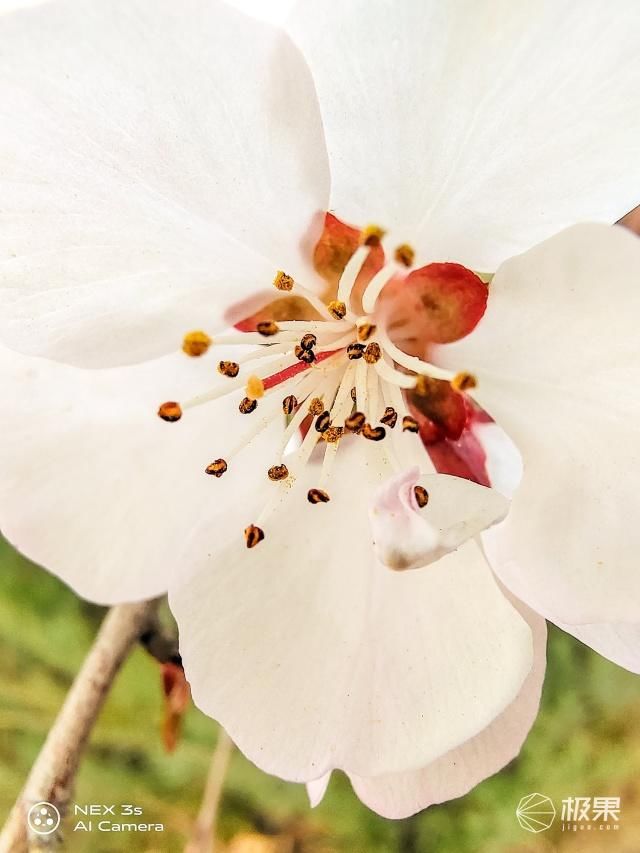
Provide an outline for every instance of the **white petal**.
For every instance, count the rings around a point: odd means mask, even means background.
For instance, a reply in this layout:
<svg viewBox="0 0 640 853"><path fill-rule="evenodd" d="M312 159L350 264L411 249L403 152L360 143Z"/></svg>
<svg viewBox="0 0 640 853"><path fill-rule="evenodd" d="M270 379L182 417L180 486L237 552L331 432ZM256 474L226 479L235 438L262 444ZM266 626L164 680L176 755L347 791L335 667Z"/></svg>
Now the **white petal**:
<svg viewBox="0 0 640 853"><path fill-rule="evenodd" d="M439 349L438 362L474 372L479 383L473 394L515 442L524 460L524 475L506 520L484 536L490 562L505 584L530 606L554 621L575 623L640 622L640 578L636 556L640 553L639 498L640 461L637 424L640 417L640 347L637 329L640 312L640 240L623 228L584 224L568 230L503 265L492 282L487 312L475 332L457 344Z"/></svg>
<svg viewBox="0 0 640 853"><path fill-rule="evenodd" d="M480 443L486 455L485 466L492 488L511 499L521 481L523 472L522 458L515 444L504 431L494 422L473 421L471 425L472 432Z"/></svg>
<svg viewBox="0 0 640 853"><path fill-rule="evenodd" d="M248 14L273 23L278 24L283 22L295 4L296 0L226 0L233 6Z"/></svg>
<svg viewBox="0 0 640 853"><path fill-rule="evenodd" d="M571 634L603 656L634 673L640 674L640 625L604 623L596 624L573 625L557 623L561 629Z"/></svg>
<svg viewBox="0 0 640 853"><path fill-rule="evenodd" d="M376 493L369 511L375 552L381 563L394 570L416 569L436 561L488 527L504 518L508 509L508 502L497 492L461 478L438 474L422 475L417 466L386 480ZM429 502L424 508L419 508L414 491L416 485L424 486L429 496Z"/></svg>
<svg viewBox="0 0 640 853"><path fill-rule="evenodd" d="M375 778L364 778L354 775L350 776L356 794L370 808L382 816L395 819L407 817L432 805L463 796L482 781L500 770L517 755L537 715L546 663L546 622L522 604L514 601L515 605L530 625L534 643L534 659L533 666L514 701L484 729L473 738L421 769L399 774L391 774ZM313 790L317 800L318 791Z"/></svg>
<svg viewBox="0 0 640 853"><path fill-rule="evenodd" d="M312 808L315 808L323 799L331 779L332 773L328 772L318 779L310 781L306 785L309 801Z"/></svg>
<svg viewBox="0 0 640 853"><path fill-rule="evenodd" d="M186 330L213 327L236 317L228 310L259 292L274 296L270 286L277 268L302 278L311 275L310 248L322 225L320 212L326 208L329 180L323 136L313 83L300 53L281 32L237 12L219 0L186 0L178 5L171 0L70 0L50 3L0 18L0 197L0 332L11 347L85 365L121 364L172 351Z"/></svg>
<svg viewBox="0 0 640 853"><path fill-rule="evenodd" d="M318 89L330 154L332 177L332 207L338 216L357 223L376 222L394 231L400 239L416 239L419 260L454 260L475 269L494 271L501 261L574 222L589 219L613 222L638 203L640 172L637 141L640 136L640 55L637 35L640 24L640 6L633 0L619 1L613 14L608 0L591 0L588 9L570 0L521 3L496 0L443 3L438 0L398 3L376 0L329 3L301 0L290 27L308 58Z"/></svg>
<svg viewBox="0 0 640 853"><path fill-rule="evenodd" d="M367 776L423 766L479 732L513 700L532 664L530 630L497 587L474 540L423 571L395 573L375 564L367 514L367 499L376 482L360 453L349 454L346 440L339 452L330 486L331 502L313 506L306 501L306 489L315 484L313 468L297 480L279 516L264 525L266 539L250 552L241 544L218 549L212 532L210 559L202 559L190 578L183 577L170 591L170 602L180 628L181 651L196 705L222 723L240 749L265 771L299 782L317 779L334 766Z"/></svg>
<svg viewBox="0 0 640 853"><path fill-rule="evenodd" d="M222 505L229 524L238 512L237 534L242 542L244 494L248 475L262 468L276 442L272 430L265 430L242 455L229 462L229 471L219 480L204 474L204 468L217 457L225 458L229 446L269 408L266 399L250 417L237 413L238 394L184 413L180 423L163 423L156 414L159 403L212 387L216 382L214 361L207 356L194 360L180 354L133 367L89 371L0 350L0 372L4 396L0 449L0 529L20 551L58 575L83 597L105 605L151 597L166 592L170 579L185 572L187 541L203 523L215 530Z"/></svg>

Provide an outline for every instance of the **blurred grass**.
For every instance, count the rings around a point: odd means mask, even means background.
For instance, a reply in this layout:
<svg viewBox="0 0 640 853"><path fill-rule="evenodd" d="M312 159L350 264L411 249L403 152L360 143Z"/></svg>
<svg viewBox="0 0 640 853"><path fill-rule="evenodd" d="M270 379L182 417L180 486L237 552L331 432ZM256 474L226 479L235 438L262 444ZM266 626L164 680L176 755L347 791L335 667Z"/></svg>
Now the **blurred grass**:
<svg viewBox="0 0 640 853"><path fill-rule="evenodd" d="M345 779L336 773L324 802L315 811L308 808L304 789L264 775L235 752L224 792L219 828L223 841L250 831L288 838L288 850L304 853L524 853L607 851L635 853L640 849L640 679L611 664L560 631L552 630L542 711L519 760L460 800L433 808L411 820L392 822L373 815L357 801ZM216 725L192 708L187 715L181 744L172 756L164 753L159 735L163 709L158 665L139 648L126 663L97 726L77 782L76 802L129 803L143 807L145 821L165 823L165 833L67 834L65 848L76 853L107 853L111 851L181 851L198 807L216 733ZM78 600L63 584L0 544L0 819L5 819L95 632L103 611ZM557 826L537 836L520 829L513 814L520 797L534 791L542 791L558 803L565 796L622 796L621 829L615 834L562 834Z"/></svg>

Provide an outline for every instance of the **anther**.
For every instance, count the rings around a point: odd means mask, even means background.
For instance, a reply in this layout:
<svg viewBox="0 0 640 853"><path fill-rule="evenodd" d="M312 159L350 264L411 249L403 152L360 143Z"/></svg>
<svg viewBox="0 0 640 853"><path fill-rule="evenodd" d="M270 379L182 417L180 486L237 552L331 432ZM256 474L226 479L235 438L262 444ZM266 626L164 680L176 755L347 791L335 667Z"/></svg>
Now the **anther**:
<svg viewBox="0 0 640 853"><path fill-rule="evenodd" d="M248 414L253 412L257 407L257 399L251 399L248 397L244 397L240 402L239 407L239 411L243 414Z"/></svg>
<svg viewBox="0 0 640 853"><path fill-rule="evenodd" d="M386 407L383 415L380 419L381 423L382 423L393 429L396 425L398 417L396 410L392 407Z"/></svg>
<svg viewBox="0 0 640 853"><path fill-rule="evenodd" d="M157 414L163 420L167 422L175 422L181 419L182 414L182 410L178 402L173 401L169 401L162 404L159 408Z"/></svg>
<svg viewBox="0 0 640 853"><path fill-rule="evenodd" d="M426 506L429 500L429 494L425 488L419 484L414 487L414 495L419 508L422 508Z"/></svg>
<svg viewBox="0 0 640 853"><path fill-rule="evenodd" d="M380 359L382 355L380 345L376 342L369 343L364 351L364 357L365 361L369 364L373 364L377 363Z"/></svg>
<svg viewBox="0 0 640 853"><path fill-rule="evenodd" d="M324 441L331 444L335 444L341 439L344 432L343 427L334 426L330 426L323 432L322 437Z"/></svg>
<svg viewBox="0 0 640 853"><path fill-rule="evenodd" d="M221 458L217 459L205 468L205 473L219 478L227 471L228 467L227 462Z"/></svg>
<svg viewBox="0 0 640 853"><path fill-rule="evenodd" d="M263 398L265 390L263 380L254 375L248 377L245 388L247 397L253 400Z"/></svg>
<svg viewBox="0 0 640 853"><path fill-rule="evenodd" d="M370 323L366 322L357 327L357 335L360 342L366 342L376 330L376 326Z"/></svg>
<svg viewBox="0 0 640 853"><path fill-rule="evenodd" d="M471 374L467 372L460 372L453 377L450 382L453 389L459 392L463 392L475 388L477 384L476 378Z"/></svg>
<svg viewBox="0 0 640 853"><path fill-rule="evenodd" d="M192 331L184 336L182 346L182 350L188 355L192 357L198 357L206 353L212 343L212 339L203 331Z"/></svg>
<svg viewBox="0 0 640 853"><path fill-rule="evenodd" d="M419 432L419 426L417 421L412 417L408 415L403 417L402 427L404 431L415 433Z"/></svg>
<svg viewBox="0 0 640 853"><path fill-rule="evenodd" d="M292 291L294 284L294 279L283 271L279 270L277 272L273 282L275 288L281 291Z"/></svg>
<svg viewBox="0 0 640 853"><path fill-rule="evenodd" d="M224 360L219 362L218 367L218 372L230 378L234 378L238 375L240 367L238 363L231 361Z"/></svg>
<svg viewBox="0 0 640 853"><path fill-rule="evenodd" d="M308 500L311 504L326 503L330 501L330 497L327 492L321 489L315 488L310 488L307 495Z"/></svg>
<svg viewBox="0 0 640 853"><path fill-rule="evenodd" d="M322 414L324 410L324 404L322 400L318 397L314 397L309 403L308 410L310 414L316 416Z"/></svg>
<svg viewBox="0 0 640 853"><path fill-rule="evenodd" d="M285 415L290 415L297 408L298 404L297 398L293 395L289 395L283 399L282 404L283 411Z"/></svg>
<svg viewBox="0 0 640 853"><path fill-rule="evenodd" d="M359 359L363 356L365 350L365 346L361 343L353 342L348 345L346 350L347 356L350 360L354 360Z"/></svg>
<svg viewBox="0 0 640 853"><path fill-rule="evenodd" d="M413 264L415 259L415 250L408 244L401 244L395 248L394 255L396 262L405 266L410 268Z"/></svg>
<svg viewBox="0 0 640 853"><path fill-rule="evenodd" d="M244 534L247 548L251 549L265 539L264 531L260 528L253 524L244 529Z"/></svg>
<svg viewBox="0 0 640 853"><path fill-rule="evenodd" d="M267 473L270 480L275 481L280 481L285 479L289 476L289 472L287 466L283 464L279 464L269 468Z"/></svg>
<svg viewBox="0 0 640 853"><path fill-rule="evenodd" d="M299 344L295 346L294 353L295 357L300 361L309 364L313 363L315 360L315 353L311 350L306 350Z"/></svg>
<svg viewBox="0 0 640 853"><path fill-rule="evenodd" d="M256 328L257 332L261 335L265 337L270 337L276 335L280 330L277 324L273 321L262 321L257 323Z"/></svg>
<svg viewBox="0 0 640 853"><path fill-rule="evenodd" d="M327 308L329 312L334 319L341 320L346 316L347 309L345 303L337 300L333 300L328 304Z"/></svg>
<svg viewBox="0 0 640 853"><path fill-rule="evenodd" d="M357 399L357 395L356 388L352 386L350 393L351 398L354 403L355 403Z"/></svg>
<svg viewBox="0 0 640 853"><path fill-rule="evenodd" d="M371 223L362 230L362 240L363 244L371 247L379 245L382 239L387 232L379 226Z"/></svg>
<svg viewBox="0 0 640 853"><path fill-rule="evenodd" d="M303 350L311 350L315 347L317 343L317 339L315 334L310 333L306 333L300 340L300 345Z"/></svg>
<svg viewBox="0 0 640 853"><path fill-rule="evenodd" d="M347 430L357 434L361 431L366 422L366 417L364 413L356 411L345 419L345 427Z"/></svg>
<svg viewBox="0 0 640 853"><path fill-rule="evenodd" d="M366 438L373 441L379 441L384 439L386 435L386 431L384 427L372 427L369 423L365 423L362 429L361 434Z"/></svg>
<svg viewBox="0 0 640 853"><path fill-rule="evenodd" d="M317 432L323 433L330 427L331 421L330 413L325 410L318 416L316 420L314 425Z"/></svg>

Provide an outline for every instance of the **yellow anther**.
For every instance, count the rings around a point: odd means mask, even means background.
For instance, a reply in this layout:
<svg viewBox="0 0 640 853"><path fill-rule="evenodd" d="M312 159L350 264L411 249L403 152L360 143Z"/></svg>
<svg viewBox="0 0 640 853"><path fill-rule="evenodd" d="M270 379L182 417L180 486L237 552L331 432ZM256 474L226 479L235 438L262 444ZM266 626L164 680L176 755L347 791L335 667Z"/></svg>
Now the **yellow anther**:
<svg viewBox="0 0 640 853"><path fill-rule="evenodd" d="M248 377L245 390L248 398L252 400L256 400L262 398L264 395L265 390L263 380L254 375Z"/></svg>
<svg viewBox="0 0 640 853"><path fill-rule="evenodd" d="M347 310L345 303L341 301L334 300L329 303L327 307L330 314L336 319L341 320L345 317Z"/></svg>
<svg viewBox="0 0 640 853"><path fill-rule="evenodd" d="M281 291L292 291L294 284L294 279L283 271L282 270L278 270L274 279L273 284L275 288Z"/></svg>
<svg viewBox="0 0 640 853"><path fill-rule="evenodd" d="M363 244L369 246L377 246L385 235L387 231L375 224L370 224L362 229L361 236Z"/></svg>
<svg viewBox="0 0 640 853"><path fill-rule="evenodd" d="M358 340L361 342L366 342L371 336L376 329L376 326L368 322L364 322L358 326L357 331Z"/></svg>
<svg viewBox="0 0 640 853"><path fill-rule="evenodd" d="M477 380L471 373L465 372L460 372L454 376L450 383L453 389L459 392L463 392L475 388L477 385Z"/></svg>
<svg viewBox="0 0 640 853"><path fill-rule="evenodd" d="M212 343L212 339L203 331L198 330L187 333L183 338L182 349L186 354L192 357L198 357L206 353Z"/></svg>
<svg viewBox="0 0 640 853"><path fill-rule="evenodd" d="M394 258L398 263L410 268L413 264L415 259L415 252L413 247L406 243L398 246L394 252Z"/></svg>

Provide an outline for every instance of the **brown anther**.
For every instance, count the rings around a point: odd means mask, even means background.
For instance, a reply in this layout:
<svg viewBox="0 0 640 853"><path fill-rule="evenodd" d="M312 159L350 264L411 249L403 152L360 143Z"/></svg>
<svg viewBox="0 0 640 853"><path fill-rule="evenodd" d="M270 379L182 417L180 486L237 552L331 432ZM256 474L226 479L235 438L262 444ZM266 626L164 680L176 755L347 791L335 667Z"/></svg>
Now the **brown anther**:
<svg viewBox="0 0 640 853"><path fill-rule="evenodd" d="M366 342L369 339L376 329L376 326L370 323L364 323L358 326L357 332L358 340L362 342Z"/></svg>
<svg viewBox="0 0 640 853"><path fill-rule="evenodd" d="M347 310L345 303L341 301L334 300L329 303L327 307L330 314L337 320L341 320L346 316Z"/></svg>
<svg viewBox="0 0 640 853"><path fill-rule="evenodd" d="M188 355L192 357L198 357L206 353L212 343L212 339L203 331L192 331L184 336L182 346L182 350Z"/></svg>
<svg viewBox="0 0 640 853"><path fill-rule="evenodd" d="M238 363L232 361L228 361L224 360L219 362L218 367L218 372L230 378L234 378L238 375L240 367Z"/></svg>
<svg viewBox="0 0 640 853"><path fill-rule="evenodd" d="M279 270L277 272L273 282L275 288L281 291L292 291L294 284L294 279L283 271Z"/></svg>
<svg viewBox="0 0 640 853"><path fill-rule="evenodd" d="M350 394L351 398L354 403L356 402L357 398L356 388L354 387L351 388Z"/></svg>
<svg viewBox="0 0 640 853"><path fill-rule="evenodd" d="M360 433L366 422L366 417L364 413L356 411L345 419L345 427L347 430L357 434Z"/></svg>
<svg viewBox="0 0 640 853"><path fill-rule="evenodd" d="M365 347L362 343L353 342L348 345L346 350L347 356L350 360L355 360L360 358L364 355Z"/></svg>
<svg viewBox="0 0 640 853"><path fill-rule="evenodd" d="M297 398L293 395L289 395L283 399L282 404L283 411L285 415L290 415L297 408L298 404Z"/></svg>
<svg viewBox="0 0 640 853"><path fill-rule="evenodd" d="M309 364L313 363L315 360L315 353L311 350L306 350L299 344L294 347L294 354L297 359L302 362Z"/></svg>
<svg viewBox="0 0 640 853"><path fill-rule="evenodd" d="M257 399L251 399L248 397L244 397L240 402L239 407L239 411L243 414L248 414L253 412L257 407Z"/></svg>
<svg viewBox="0 0 640 853"><path fill-rule="evenodd" d="M362 429L361 434L366 438L373 441L379 441L384 439L386 435L386 431L384 427L372 427L369 423L365 423Z"/></svg>
<svg viewBox="0 0 640 853"><path fill-rule="evenodd" d="M265 536L263 530L255 525L251 524L244 531L245 539L247 548L251 549L264 540Z"/></svg>
<svg viewBox="0 0 640 853"><path fill-rule="evenodd" d="M315 428L318 433L323 433L330 427L331 423L330 413L325 410L318 416L315 422Z"/></svg>
<svg viewBox="0 0 640 853"><path fill-rule="evenodd" d="M415 250L408 244L401 244L395 248L394 254L394 258L398 263L403 265L410 268L413 264L415 259Z"/></svg>
<svg viewBox="0 0 640 853"><path fill-rule="evenodd" d="M219 478L227 471L228 467L227 462L221 458L217 459L205 468L205 473Z"/></svg>
<svg viewBox="0 0 640 853"><path fill-rule="evenodd" d="M307 333L300 339L300 345L303 350L312 350L316 346L317 342L316 334L311 333Z"/></svg>
<svg viewBox="0 0 640 853"><path fill-rule="evenodd" d="M322 433L322 436L326 443L335 444L342 438L344 431L343 427L331 426Z"/></svg>
<svg viewBox="0 0 640 853"><path fill-rule="evenodd" d="M264 395L265 391L263 380L256 376L252 375L248 377L245 388L247 397L253 400L261 399Z"/></svg>
<svg viewBox="0 0 640 853"><path fill-rule="evenodd" d="M182 410L178 402L173 401L169 401L162 404L159 408L157 414L163 420L167 422L175 422L181 419L182 414Z"/></svg>
<svg viewBox="0 0 640 853"><path fill-rule="evenodd" d="M425 488L419 484L414 487L414 495L419 508L422 508L426 506L429 500L429 494Z"/></svg>
<svg viewBox="0 0 640 853"><path fill-rule="evenodd" d="M257 323L256 328L257 332L261 335L265 337L270 337L276 335L280 330L277 324L273 321L262 321Z"/></svg>
<svg viewBox="0 0 640 853"><path fill-rule="evenodd" d="M471 373L465 372L460 372L454 376L450 383L453 389L459 392L463 392L475 388L477 384L477 380Z"/></svg>
<svg viewBox="0 0 640 853"><path fill-rule="evenodd" d="M364 357L365 361L369 364L374 364L378 362L382 356L382 352L380 346L377 342L370 342L367 346L364 352Z"/></svg>
<svg viewBox="0 0 640 853"><path fill-rule="evenodd" d="M285 479L289 476L289 472L287 466L283 464L279 464L269 468L267 473L270 480L275 481L280 481Z"/></svg>
<svg viewBox="0 0 640 853"><path fill-rule="evenodd" d="M403 417L402 427L404 431L415 433L419 432L419 426L417 421L412 417L408 415Z"/></svg>
<svg viewBox="0 0 640 853"><path fill-rule="evenodd" d="M362 230L362 240L363 244L372 247L379 245L382 239L387 232L379 226L371 223Z"/></svg>
<svg viewBox="0 0 640 853"><path fill-rule="evenodd" d="M308 500L311 504L326 503L330 501L330 496L326 491L316 488L310 488L307 496Z"/></svg>
<svg viewBox="0 0 640 853"><path fill-rule="evenodd" d="M381 423L385 424L392 429L396 426L398 415L396 411L393 407L386 407L383 415L380 419Z"/></svg>
<svg viewBox="0 0 640 853"><path fill-rule="evenodd" d="M308 410L310 414L316 416L321 414L324 410L324 404L321 398L315 396L310 402L308 406Z"/></svg>

